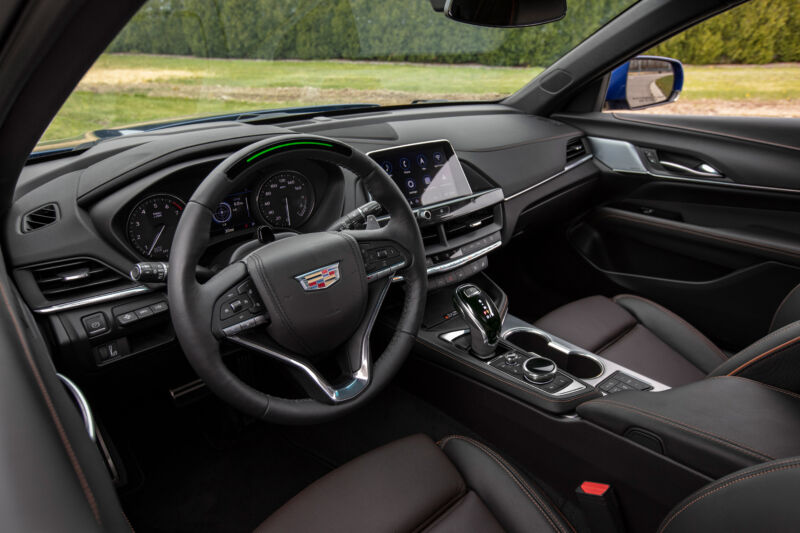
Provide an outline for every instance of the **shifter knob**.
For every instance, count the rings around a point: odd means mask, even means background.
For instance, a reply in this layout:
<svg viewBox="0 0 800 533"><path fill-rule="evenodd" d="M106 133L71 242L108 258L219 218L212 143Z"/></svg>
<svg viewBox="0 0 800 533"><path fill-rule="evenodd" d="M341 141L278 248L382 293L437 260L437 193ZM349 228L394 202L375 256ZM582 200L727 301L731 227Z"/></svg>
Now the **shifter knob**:
<svg viewBox="0 0 800 533"><path fill-rule="evenodd" d="M454 295L454 302L459 312L470 328L471 348L473 353L478 357L485 358L493 354L499 341L502 327L502 318L492 299L479 288L472 284L465 284L456 288Z"/></svg>

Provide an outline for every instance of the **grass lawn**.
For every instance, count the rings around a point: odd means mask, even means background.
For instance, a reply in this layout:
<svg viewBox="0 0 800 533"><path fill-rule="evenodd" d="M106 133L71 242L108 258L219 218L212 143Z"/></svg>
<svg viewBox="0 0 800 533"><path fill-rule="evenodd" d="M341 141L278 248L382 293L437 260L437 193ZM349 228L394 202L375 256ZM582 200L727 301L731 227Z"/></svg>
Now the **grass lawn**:
<svg viewBox="0 0 800 533"><path fill-rule="evenodd" d="M283 61L231 60L135 54L108 54L101 56L67 101L44 135L42 141L48 141L79 136L87 131L179 117L199 116L249 110L336 103L377 103L382 105L405 104L417 99L474 100L494 100L512 93L523 86L540 72L541 68L525 68L344 61ZM687 66L682 102L704 102L708 100L772 102L790 100L800 102L800 64L756 66Z"/></svg>

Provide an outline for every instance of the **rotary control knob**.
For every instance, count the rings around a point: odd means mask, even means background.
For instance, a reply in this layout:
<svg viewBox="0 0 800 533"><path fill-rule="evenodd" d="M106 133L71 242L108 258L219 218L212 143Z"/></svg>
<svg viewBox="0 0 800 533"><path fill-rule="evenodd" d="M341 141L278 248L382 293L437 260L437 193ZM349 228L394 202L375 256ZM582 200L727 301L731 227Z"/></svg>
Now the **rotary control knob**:
<svg viewBox="0 0 800 533"><path fill-rule="evenodd" d="M526 380L535 384L544 384L553 380L557 372L557 368L554 362L549 359L541 357L533 357L526 360L523 364L523 374Z"/></svg>
<svg viewBox="0 0 800 533"><path fill-rule="evenodd" d="M504 355L504 361L507 366L517 366L520 362L521 357L518 353L510 352Z"/></svg>

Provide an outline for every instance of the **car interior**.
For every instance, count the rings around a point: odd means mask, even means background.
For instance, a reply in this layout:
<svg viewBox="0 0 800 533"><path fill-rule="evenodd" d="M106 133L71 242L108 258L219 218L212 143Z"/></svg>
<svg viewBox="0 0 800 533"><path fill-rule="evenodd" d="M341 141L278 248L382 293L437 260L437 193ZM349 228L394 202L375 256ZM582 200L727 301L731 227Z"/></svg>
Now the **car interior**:
<svg viewBox="0 0 800 533"><path fill-rule="evenodd" d="M742 3L730 0L639 0L510 96L494 103L433 102L191 122L112 136L70 148L30 152L81 77L142 4L140 0L9 0L0 9L0 169L3 190L0 349L0 523L4 531L668 531L796 531L800 524L800 349L800 123L797 119L639 114L634 109L678 99L684 74L678 61L640 56L654 44ZM454 22L508 27L547 23L562 18L570 2L500 2L483 12L479 1L431 2ZM665 94L636 94L635 67L674 84Z"/></svg>

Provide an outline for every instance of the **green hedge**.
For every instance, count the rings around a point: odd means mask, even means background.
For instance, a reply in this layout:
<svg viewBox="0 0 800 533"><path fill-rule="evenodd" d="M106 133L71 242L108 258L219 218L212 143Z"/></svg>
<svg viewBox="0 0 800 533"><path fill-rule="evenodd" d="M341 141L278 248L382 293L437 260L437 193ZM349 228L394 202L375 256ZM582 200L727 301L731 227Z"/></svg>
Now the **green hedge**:
<svg viewBox="0 0 800 533"><path fill-rule="evenodd" d="M134 17L109 48L109 52L133 52L229 58L286 59L323 59L327 58L452 63L474 62L491 65L547 66L630 4L633 0L568 0L568 16L560 22L532 28L508 30L478 28L453 22L432 11L428 0L174 0L150 0ZM800 61L800 0L756 0L706 22L656 47L651 53L675 57L687 63L763 63L777 61Z"/></svg>
<svg viewBox="0 0 800 533"><path fill-rule="evenodd" d="M710 19L664 42L653 49L649 53L677 58L688 64L723 64L727 63L760 64L776 62L800 62L800 0L754 0Z"/></svg>

